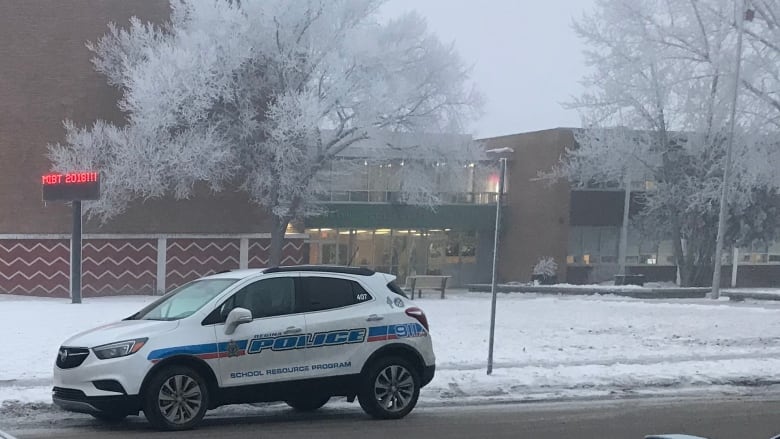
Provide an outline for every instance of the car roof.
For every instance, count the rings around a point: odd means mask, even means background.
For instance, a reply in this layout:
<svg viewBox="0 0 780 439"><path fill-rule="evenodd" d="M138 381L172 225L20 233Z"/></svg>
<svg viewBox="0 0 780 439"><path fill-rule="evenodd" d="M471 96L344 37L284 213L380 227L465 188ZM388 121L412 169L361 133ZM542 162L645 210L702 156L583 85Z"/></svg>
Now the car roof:
<svg viewBox="0 0 780 439"><path fill-rule="evenodd" d="M362 276L372 276L378 273L366 268L325 265L301 265L297 266L287 266L263 268L249 269L227 270L204 277L210 279L244 279L265 274L293 272L310 272L331 273L346 274Z"/></svg>
<svg viewBox="0 0 780 439"><path fill-rule="evenodd" d="M296 266L290 266L272 267L264 270L265 273L296 272L317 272L332 273L347 274L363 276L372 276L376 273L372 270L362 267L339 266L331 265L300 265Z"/></svg>
<svg viewBox="0 0 780 439"><path fill-rule="evenodd" d="M203 277L205 279L235 279L237 280L263 274L264 269L238 269L236 270L228 270L222 271Z"/></svg>

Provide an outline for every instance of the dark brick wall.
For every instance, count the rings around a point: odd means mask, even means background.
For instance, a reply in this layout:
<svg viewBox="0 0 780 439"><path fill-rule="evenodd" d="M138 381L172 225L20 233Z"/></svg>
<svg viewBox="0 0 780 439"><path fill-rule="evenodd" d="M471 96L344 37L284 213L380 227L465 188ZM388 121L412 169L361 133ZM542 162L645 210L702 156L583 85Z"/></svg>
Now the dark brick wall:
<svg viewBox="0 0 780 439"><path fill-rule="evenodd" d="M126 1L122 0L36 0L32 1L0 0L0 168L0 233L24 233L65 232L69 226L67 208L61 205L51 205L45 208L41 200L40 176L51 168L46 155L46 144L63 140L62 120L68 118L81 125L90 123L99 117L115 121L122 119L115 105L118 93L107 86L104 79L93 70L90 61L91 56L84 44L89 40L96 40L105 32L110 21L125 23L132 14L147 19L167 13L167 0Z"/></svg>
<svg viewBox="0 0 780 439"><path fill-rule="evenodd" d="M99 118L121 123L123 117L116 107L119 92L108 86L104 77L95 72L90 61L92 55L85 46L86 41L95 41L105 34L109 21L125 27L131 16L158 22L166 20L169 14L169 0L0 0L0 234L65 233L70 230L70 214L67 206L54 203L45 206L41 200L40 176L50 170L46 144L64 141L63 119L72 119L78 125L89 125ZM238 194L213 195L203 188L195 198L185 201L160 200L133 204L127 213L105 224L93 221L85 225L85 232L134 233L174 232L183 233L244 233L269 231L267 216Z"/></svg>
<svg viewBox="0 0 780 439"><path fill-rule="evenodd" d="M540 171L548 171L557 163L567 147L571 147L575 142L570 129L555 129L543 131L485 139L485 145L487 149L509 147L515 150L508 164L508 190L505 209L503 214L499 253L499 277L501 281L530 281L533 267L541 257L552 256L558 264L558 279L565 279L567 267L565 263L568 239L570 192L568 182L559 182L552 185L536 180Z"/></svg>

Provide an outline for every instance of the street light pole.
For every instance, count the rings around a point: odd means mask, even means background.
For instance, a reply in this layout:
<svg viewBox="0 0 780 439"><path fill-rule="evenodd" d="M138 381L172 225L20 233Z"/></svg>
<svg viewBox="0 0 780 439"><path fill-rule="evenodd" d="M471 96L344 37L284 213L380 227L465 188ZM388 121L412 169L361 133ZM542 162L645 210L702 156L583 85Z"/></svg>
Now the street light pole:
<svg viewBox="0 0 780 439"><path fill-rule="evenodd" d="M736 68L734 76L734 86L731 111L729 125L729 133L727 141L727 150L721 192L718 221L712 288L711 299L719 299L720 295L721 272L722 260L722 252L725 230L726 211L728 200L732 163L735 123L740 79L741 59L744 23L746 11L746 0L741 0L737 17L738 29L736 56Z"/></svg>
<svg viewBox="0 0 780 439"><path fill-rule="evenodd" d="M630 168L626 166L624 177L624 184L625 188L624 193L624 198L623 215L620 238L619 249L619 275L626 275L627 240L628 238L628 227L630 210L631 188L632 178Z"/></svg>
<svg viewBox="0 0 780 439"><path fill-rule="evenodd" d="M493 367L493 356L494 344L495 322L497 295L497 267L498 243L500 232L501 211L504 191L504 185L507 159L503 157L499 159L500 167L500 174L497 197L496 208L496 216L494 240L491 292L492 296L491 309L488 361L487 368L487 375L491 375Z"/></svg>

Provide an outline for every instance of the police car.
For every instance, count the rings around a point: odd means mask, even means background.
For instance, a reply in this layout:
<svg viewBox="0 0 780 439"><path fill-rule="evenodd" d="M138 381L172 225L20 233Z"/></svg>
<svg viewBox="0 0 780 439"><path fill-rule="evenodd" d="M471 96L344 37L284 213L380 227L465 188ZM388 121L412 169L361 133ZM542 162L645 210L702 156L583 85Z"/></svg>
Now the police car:
<svg viewBox="0 0 780 439"><path fill-rule="evenodd" d="M104 421L116 421L143 411L149 422L161 430L191 429L199 423L207 410L228 404L282 401L300 411L317 410L333 396L345 396L351 403L356 397L365 412L378 419L399 419L414 409L421 388L433 380L435 360L426 316L394 282L394 276L353 267L299 266L225 272L199 279L170 292L124 320L83 332L65 341L58 352L54 373L53 402L65 410L88 413Z"/></svg>

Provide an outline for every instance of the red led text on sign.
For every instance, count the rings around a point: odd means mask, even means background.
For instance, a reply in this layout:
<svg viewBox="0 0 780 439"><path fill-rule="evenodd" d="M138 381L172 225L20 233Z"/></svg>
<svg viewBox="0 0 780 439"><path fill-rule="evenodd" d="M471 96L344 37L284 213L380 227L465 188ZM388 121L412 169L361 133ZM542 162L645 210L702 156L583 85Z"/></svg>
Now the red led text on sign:
<svg viewBox="0 0 780 439"><path fill-rule="evenodd" d="M81 171L79 172L71 172L63 174L57 173L50 173L41 177L42 185L42 197L44 201L62 201L87 200L96 200L100 198L100 176L98 171Z"/></svg>
<svg viewBox="0 0 780 439"><path fill-rule="evenodd" d="M85 183L93 183L98 181L98 172L73 172L75 173L61 174L50 174L42 176L42 185L74 184Z"/></svg>

